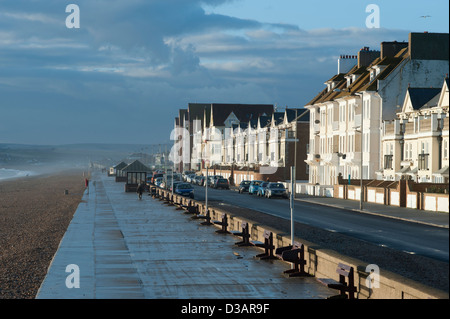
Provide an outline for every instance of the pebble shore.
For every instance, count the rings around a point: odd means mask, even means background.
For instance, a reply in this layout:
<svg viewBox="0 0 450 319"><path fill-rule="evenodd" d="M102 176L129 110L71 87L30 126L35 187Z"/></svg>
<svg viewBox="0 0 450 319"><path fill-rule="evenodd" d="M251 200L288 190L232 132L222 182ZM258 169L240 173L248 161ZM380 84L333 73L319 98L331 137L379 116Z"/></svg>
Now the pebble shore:
<svg viewBox="0 0 450 319"><path fill-rule="evenodd" d="M41 284L46 274L51 261L58 248L60 242L80 202L85 189L83 172L67 172L54 175L48 175L28 177L0 182L0 299L34 299ZM67 189L68 195L64 194Z"/></svg>

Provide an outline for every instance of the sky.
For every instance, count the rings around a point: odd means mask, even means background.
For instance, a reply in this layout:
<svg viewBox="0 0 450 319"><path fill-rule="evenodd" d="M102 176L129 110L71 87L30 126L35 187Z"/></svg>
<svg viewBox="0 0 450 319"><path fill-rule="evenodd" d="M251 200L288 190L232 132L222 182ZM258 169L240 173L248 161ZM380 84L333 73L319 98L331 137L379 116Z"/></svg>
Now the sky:
<svg viewBox="0 0 450 319"><path fill-rule="evenodd" d="M340 54L355 55L363 46L378 49L382 41L407 41L409 32L449 32L448 1L438 0L380 1L344 0L340 1L258 0L93 0L0 0L0 143L39 144L109 143L156 144L168 142L179 109L188 107L188 103L249 103L273 104L279 107L302 107L324 88L324 82L337 73L337 60ZM79 28L69 28L65 21L73 12L66 12L67 4L76 4L79 9ZM373 3L379 10L379 25L373 29L365 21L376 13L365 9Z"/></svg>

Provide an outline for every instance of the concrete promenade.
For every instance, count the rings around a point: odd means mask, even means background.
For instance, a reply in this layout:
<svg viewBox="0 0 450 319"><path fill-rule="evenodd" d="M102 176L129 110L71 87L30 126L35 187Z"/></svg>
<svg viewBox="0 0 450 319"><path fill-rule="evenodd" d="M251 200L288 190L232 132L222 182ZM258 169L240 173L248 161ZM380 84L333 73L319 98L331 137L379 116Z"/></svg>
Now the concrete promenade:
<svg viewBox="0 0 450 319"><path fill-rule="evenodd" d="M237 247L234 243L240 240L236 236L217 234L215 226L202 226L199 221L146 195L139 201L135 193L124 193L124 183L116 183L113 178L94 173L89 190L84 196L63 239L37 295L37 299L238 299L324 299L337 293L322 285L314 278L285 278L281 272L290 268L289 264L279 261L263 261L253 258L262 251L253 247Z"/></svg>

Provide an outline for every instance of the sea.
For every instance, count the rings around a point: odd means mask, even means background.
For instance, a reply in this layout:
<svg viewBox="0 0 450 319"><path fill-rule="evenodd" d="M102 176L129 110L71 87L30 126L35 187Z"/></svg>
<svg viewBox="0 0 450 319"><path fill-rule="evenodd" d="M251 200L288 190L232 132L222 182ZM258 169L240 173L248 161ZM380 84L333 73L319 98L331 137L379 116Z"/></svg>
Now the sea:
<svg viewBox="0 0 450 319"><path fill-rule="evenodd" d="M37 173L32 171L15 169L5 168L0 168L0 181L15 179L28 176L32 176L37 175Z"/></svg>

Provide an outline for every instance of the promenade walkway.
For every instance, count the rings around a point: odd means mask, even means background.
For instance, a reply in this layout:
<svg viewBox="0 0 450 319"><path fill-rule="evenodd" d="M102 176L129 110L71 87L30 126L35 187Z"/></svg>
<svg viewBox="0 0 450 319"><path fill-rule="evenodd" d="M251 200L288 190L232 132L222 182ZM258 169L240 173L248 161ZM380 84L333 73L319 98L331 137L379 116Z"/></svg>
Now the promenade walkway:
<svg viewBox="0 0 450 319"><path fill-rule="evenodd" d="M37 299L219 299L323 299L336 293L311 278L285 278L281 273L290 266L282 261L263 261L253 258L260 250L253 247L238 247L233 244L240 239L230 235L217 234L215 226L203 226L180 211L148 196L139 201L135 193L125 193L123 183L116 183L113 178L94 173L90 185L70 224L37 295Z"/></svg>

